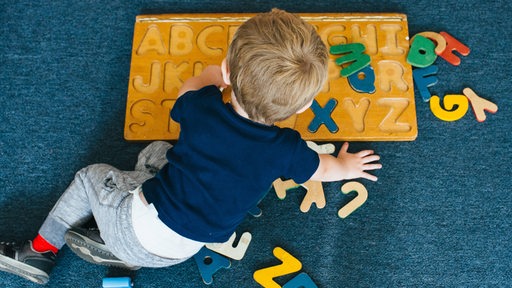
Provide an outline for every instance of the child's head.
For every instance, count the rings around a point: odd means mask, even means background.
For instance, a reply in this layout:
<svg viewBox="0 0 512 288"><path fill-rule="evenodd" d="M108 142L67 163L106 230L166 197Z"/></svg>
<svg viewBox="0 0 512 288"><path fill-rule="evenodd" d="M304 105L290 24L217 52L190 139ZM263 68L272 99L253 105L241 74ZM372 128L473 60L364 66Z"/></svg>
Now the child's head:
<svg viewBox="0 0 512 288"><path fill-rule="evenodd" d="M310 103L323 86L327 78L327 72L328 54L327 49L312 25L307 23L297 16L274 8L271 12L260 14L250 19L239 27L228 50L227 57L227 63L231 85L237 101L253 121L269 124L284 120L298 112Z"/></svg>

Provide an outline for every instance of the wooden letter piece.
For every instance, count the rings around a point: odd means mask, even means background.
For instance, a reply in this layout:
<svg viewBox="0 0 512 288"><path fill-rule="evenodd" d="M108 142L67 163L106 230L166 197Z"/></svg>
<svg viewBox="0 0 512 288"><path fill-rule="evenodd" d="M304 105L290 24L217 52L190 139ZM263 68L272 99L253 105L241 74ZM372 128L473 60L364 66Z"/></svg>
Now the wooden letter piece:
<svg viewBox="0 0 512 288"><path fill-rule="evenodd" d="M440 102L440 98L435 95L430 98L430 107L433 114L438 118L444 121L455 121L460 119L466 114L469 105L467 97L463 95L447 95L443 98L443 102L446 110L441 107Z"/></svg>
<svg viewBox="0 0 512 288"><path fill-rule="evenodd" d="M238 245L234 248L233 244L236 238L236 231L230 238L227 242L223 243L210 243L206 244L206 248L235 260L241 260L244 256L252 239L252 235L248 232L244 232L241 236Z"/></svg>
<svg viewBox="0 0 512 288"><path fill-rule="evenodd" d="M344 206L338 211L338 216L341 218L345 218L362 205L366 201L368 197L368 193L366 188L361 184L357 182L353 181L345 183L341 188L341 191L345 194L355 191L357 195L354 199Z"/></svg>
<svg viewBox="0 0 512 288"><path fill-rule="evenodd" d="M196 263L199 269L203 281L207 286L213 282L213 274L222 268L228 268L232 265L229 259L212 251L205 247L203 247L194 257Z"/></svg>
<svg viewBox="0 0 512 288"><path fill-rule="evenodd" d="M478 96L473 90L469 88L465 88L464 90L463 88L463 94L468 98L471 103L475 116L478 122L482 122L485 121L486 117L485 111L487 111L491 113L496 113L498 109L497 105L489 101Z"/></svg>
<svg viewBox="0 0 512 288"><path fill-rule="evenodd" d="M302 265L300 261L280 247L276 247L273 251L274 256L279 259L283 263L278 265L266 268L261 269L254 272L253 276L254 280L262 286L266 288L281 288L281 286L272 279L274 278L300 271L302 267Z"/></svg>

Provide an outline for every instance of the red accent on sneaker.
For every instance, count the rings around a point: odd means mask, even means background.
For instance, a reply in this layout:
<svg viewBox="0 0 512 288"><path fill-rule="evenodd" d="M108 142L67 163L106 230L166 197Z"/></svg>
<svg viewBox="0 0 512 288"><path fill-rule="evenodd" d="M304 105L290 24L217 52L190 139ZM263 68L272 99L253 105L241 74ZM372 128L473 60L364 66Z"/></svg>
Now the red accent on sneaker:
<svg viewBox="0 0 512 288"><path fill-rule="evenodd" d="M34 250L41 253L44 252L51 251L56 254L60 250L51 244L39 234L38 234L34 240L33 241L32 245Z"/></svg>

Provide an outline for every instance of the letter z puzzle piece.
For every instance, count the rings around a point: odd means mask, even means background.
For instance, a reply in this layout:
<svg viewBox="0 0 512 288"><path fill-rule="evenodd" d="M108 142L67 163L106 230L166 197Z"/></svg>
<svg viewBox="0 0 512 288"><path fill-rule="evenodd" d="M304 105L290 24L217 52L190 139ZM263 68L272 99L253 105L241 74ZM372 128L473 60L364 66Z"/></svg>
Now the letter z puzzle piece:
<svg viewBox="0 0 512 288"><path fill-rule="evenodd" d="M340 75L343 77L347 77L355 73L365 67L370 65L371 59L369 55L362 53L366 50L364 44L360 43L352 43L348 44L343 44L339 45L331 46L330 53L335 55L342 54L347 54L336 59L335 62L338 65L342 65L347 63L351 63L350 65L341 69Z"/></svg>
<svg viewBox="0 0 512 288"><path fill-rule="evenodd" d="M438 79L436 75L438 71L438 66L432 65L424 68L413 69L413 75L414 81L419 92L424 102L428 102L431 98L431 94L428 88L438 83Z"/></svg>
<svg viewBox="0 0 512 288"><path fill-rule="evenodd" d="M244 232L241 236L237 246L233 246L236 238L236 232L232 234L232 235L228 241L224 243L210 243L206 244L206 247L211 250L218 253L235 260L241 260L244 256L252 239L252 235L248 232Z"/></svg>
<svg viewBox="0 0 512 288"><path fill-rule="evenodd" d="M254 272L253 276L254 280L262 286L266 288L281 288L281 286L273 280L274 278L285 275L300 271L302 267L302 263L297 259L293 256L280 247L275 247L273 251L274 256L279 259L282 263L278 265L266 268L261 269Z"/></svg>
<svg viewBox="0 0 512 288"><path fill-rule="evenodd" d="M212 251L205 247L204 247L193 257L199 269L199 270L204 283L207 285L211 284L213 281L213 274L222 268L228 268L232 265L229 259L217 253Z"/></svg>
<svg viewBox="0 0 512 288"><path fill-rule="evenodd" d="M498 109L497 105L489 101L478 96L473 90L469 88L465 88L464 90L463 88L463 94L468 98L471 103L475 116L478 122L483 122L486 118L485 111L487 111L491 113L496 113Z"/></svg>

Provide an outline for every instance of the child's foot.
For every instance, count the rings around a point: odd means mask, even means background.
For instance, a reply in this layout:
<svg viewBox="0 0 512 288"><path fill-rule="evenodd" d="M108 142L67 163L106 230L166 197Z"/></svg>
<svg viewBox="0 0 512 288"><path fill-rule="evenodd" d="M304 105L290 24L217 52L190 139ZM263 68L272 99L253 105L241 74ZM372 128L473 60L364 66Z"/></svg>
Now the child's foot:
<svg viewBox="0 0 512 288"><path fill-rule="evenodd" d="M31 241L27 241L20 245L16 245L15 243L8 243L0 242L0 270L8 272L25 278L39 284L45 284L48 282L50 273L55 264L56 255L51 251L41 253L37 252L33 249Z"/></svg>
<svg viewBox="0 0 512 288"><path fill-rule="evenodd" d="M109 251L100 235L100 231L98 229L70 228L65 235L65 240L69 248L77 255L84 260L91 263L96 264L117 267L133 270L139 269L140 267L131 266L121 260Z"/></svg>

